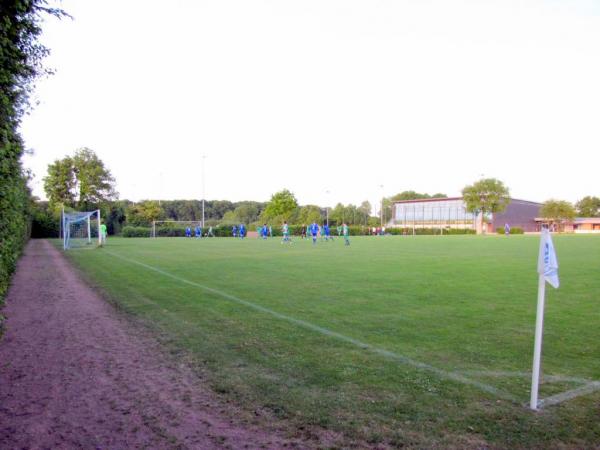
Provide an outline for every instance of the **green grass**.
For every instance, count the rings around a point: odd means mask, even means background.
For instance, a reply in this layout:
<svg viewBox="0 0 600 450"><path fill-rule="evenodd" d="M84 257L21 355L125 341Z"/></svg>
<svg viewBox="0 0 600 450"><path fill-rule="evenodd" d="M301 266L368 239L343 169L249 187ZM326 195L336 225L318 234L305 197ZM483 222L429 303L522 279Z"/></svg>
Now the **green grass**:
<svg viewBox="0 0 600 450"><path fill-rule="evenodd" d="M71 260L118 305L167 337L172 348L183 351L206 376L214 389L248 409L264 407L293 427L317 425L343 433L349 444L355 439L413 447L589 447L600 442L599 391L533 413L523 405L528 404L537 290L536 262L539 238L534 236L486 237L467 236L425 237L354 237L349 248L339 241L314 245L297 239L292 246L279 244L279 240L187 239L110 239L106 249L67 252ZM580 387L583 380L600 380L600 236L558 236L554 238L560 266L561 288L547 289L541 398ZM452 379L457 375L497 390L491 393L478 386ZM392 352L398 357L382 355L379 350Z"/></svg>

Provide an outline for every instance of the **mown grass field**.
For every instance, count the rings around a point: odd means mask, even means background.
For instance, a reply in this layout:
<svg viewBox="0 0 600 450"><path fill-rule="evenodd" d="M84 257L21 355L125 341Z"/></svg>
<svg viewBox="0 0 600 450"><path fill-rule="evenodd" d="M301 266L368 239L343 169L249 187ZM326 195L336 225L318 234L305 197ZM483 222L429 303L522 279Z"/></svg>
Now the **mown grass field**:
<svg viewBox="0 0 600 450"><path fill-rule="evenodd" d="M118 305L170 339L170 345L186 354L202 370L216 391L247 408L266 407L293 429L318 425L345 434L349 446L355 440L409 447L586 448L600 445L600 390L549 406L536 413L528 410L537 288L536 264L539 236L447 236L397 237L355 237L348 248L339 240L315 244L295 239L292 245L281 245L279 239L268 240L219 238L198 240L181 238L143 239L110 239L105 249L68 251L68 257ZM560 267L561 288L547 290L541 398L552 398L600 379L600 236L554 236Z"/></svg>

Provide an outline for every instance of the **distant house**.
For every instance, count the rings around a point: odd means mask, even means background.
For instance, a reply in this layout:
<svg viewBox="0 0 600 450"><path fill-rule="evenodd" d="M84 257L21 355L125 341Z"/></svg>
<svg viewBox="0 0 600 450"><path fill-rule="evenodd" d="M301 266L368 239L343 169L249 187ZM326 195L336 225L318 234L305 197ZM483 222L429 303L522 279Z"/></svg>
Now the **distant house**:
<svg viewBox="0 0 600 450"><path fill-rule="evenodd" d="M468 211L462 197L454 197L452 198L436 198L400 201L394 202L393 218L389 226L413 229L420 228L452 228L471 229L486 233L492 233L498 228L503 228L506 223L513 227L520 227L526 232L532 232L539 231L540 224L536 222L536 218L542 205L539 203L516 199L512 199L503 213L486 213L484 220L484 230L477 230L478 216Z"/></svg>
<svg viewBox="0 0 600 450"><path fill-rule="evenodd" d="M571 232L584 234L587 233L600 233L600 218L594 218L578 217L571 221L563 223L561 227L564 232ZM551 222L547 219L543 218L535 218L539 230L542 225L548 225L552 226Z"/></svg>

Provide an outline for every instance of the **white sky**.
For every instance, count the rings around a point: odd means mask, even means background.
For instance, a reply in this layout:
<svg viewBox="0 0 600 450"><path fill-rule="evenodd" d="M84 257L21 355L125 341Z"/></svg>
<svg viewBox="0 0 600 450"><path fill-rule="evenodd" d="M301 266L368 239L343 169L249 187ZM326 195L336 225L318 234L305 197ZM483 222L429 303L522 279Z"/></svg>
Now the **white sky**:
<svg viewBox="0 0 600 450"><path fill-rule="evenodd" d="M122 199L202 198L201 159L206 154L206 198L264 201L281 188L291 189L302 204L360 203L407 190L458 195L463 187L484 176L502 179L516 198L539 201L555 198L575 201L586 195L600 195L600 0L529 1L441 0L211 0L164 1L150 0L65 0L60 4L75 20L47 20L43 42L53 51L46 64L58 73L38 83L37 98L41 103L23 120L22 131L26 144L36 152L23 161L35 173L34 193L44 199L42 179L49 163L85 146L94 150L113 173Z"/></svg>

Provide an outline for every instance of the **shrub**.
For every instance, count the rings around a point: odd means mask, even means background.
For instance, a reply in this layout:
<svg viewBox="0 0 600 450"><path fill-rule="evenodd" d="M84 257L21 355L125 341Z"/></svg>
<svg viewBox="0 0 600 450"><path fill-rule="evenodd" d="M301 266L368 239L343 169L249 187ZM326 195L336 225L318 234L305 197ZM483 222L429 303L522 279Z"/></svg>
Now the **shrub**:
<svg viewBox="0 0 600 450"><path fill-rule="evenodd" d="M475 230L471 229L466 229L444 228L440 230L440 228L418 228L418 227L414 229L414 235L465 235L476 234ZM386 233L394 235L413 235L413 227L408 227L406 228L394 228L386 229Z"/></svg>
<svg viewBox="0 0 600 450"><path fill-rule="evenodd" d="M125 226L122 230L121 235L123 237L146 237L146 238L151 236L151 229L146 227Z"/></svg>
<svg viewBox="0 0 600 450"><path fill-rule="evenodd" d="M512 227L510 230L510 234L524 234L524 230L522 228L518 227ZM504 227L499 227L497 228L496 229L496 233L501 234L505 234Z"/></svg>

